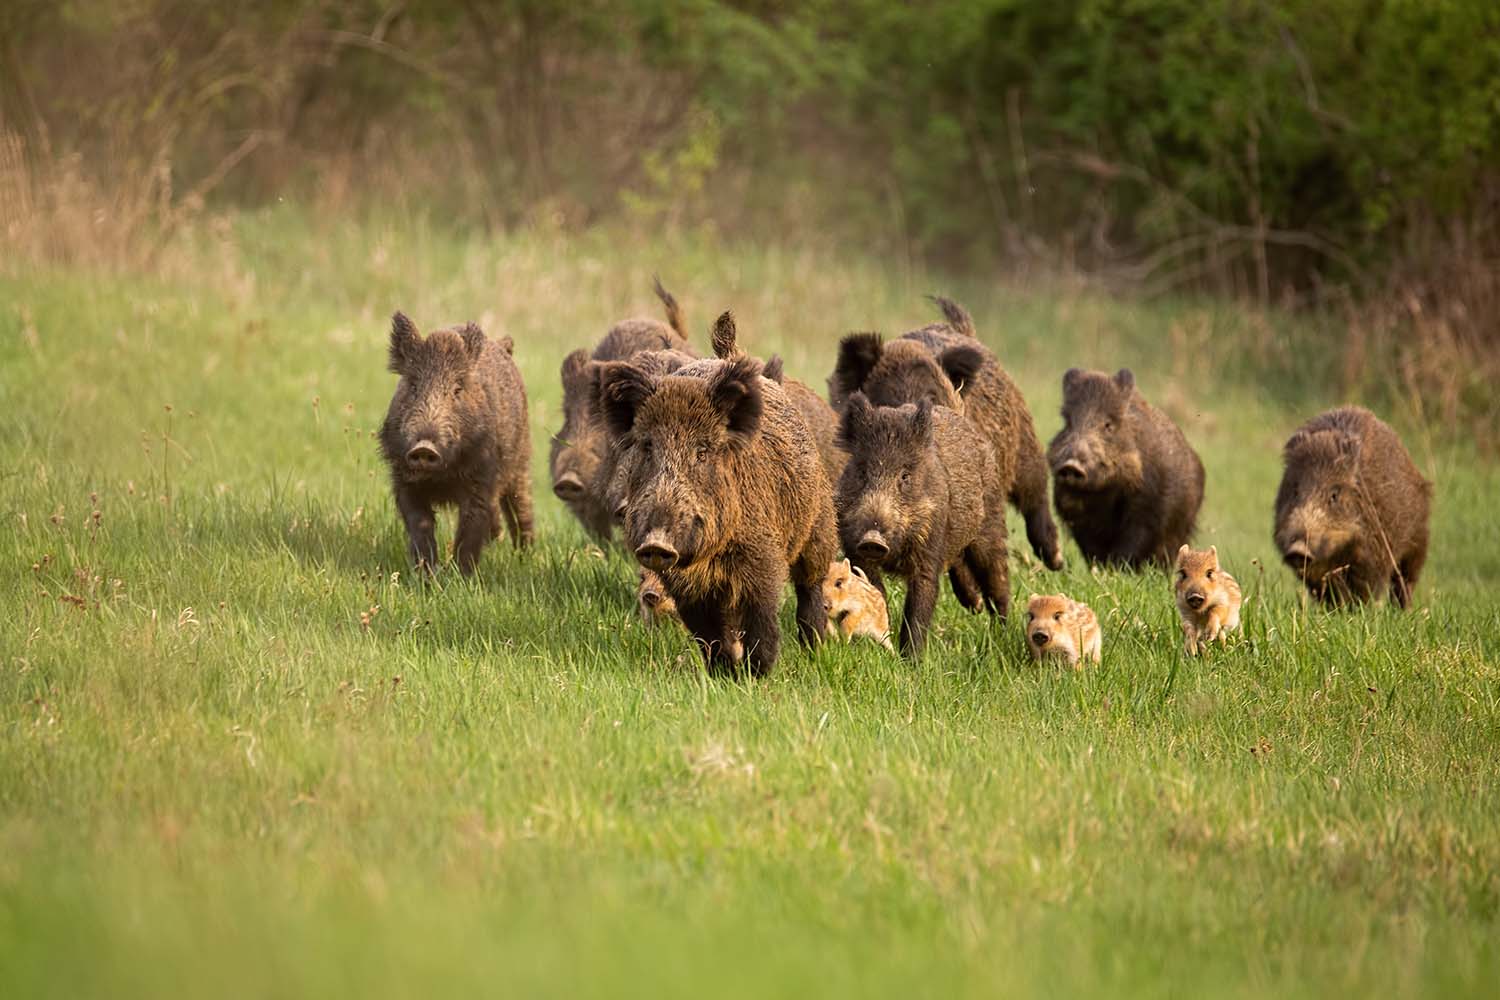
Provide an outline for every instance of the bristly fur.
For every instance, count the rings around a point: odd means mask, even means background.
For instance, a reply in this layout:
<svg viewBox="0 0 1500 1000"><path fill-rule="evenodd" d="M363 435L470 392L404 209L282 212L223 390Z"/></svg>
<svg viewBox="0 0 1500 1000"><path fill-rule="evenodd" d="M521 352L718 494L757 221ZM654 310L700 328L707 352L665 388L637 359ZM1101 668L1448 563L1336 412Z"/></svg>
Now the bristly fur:
<svg viewBox="0 0 1500 1000"><path fill-rule="evenodd" d="M653 276L653 288L655 293L664 305L668 323L685 342L689 339L689 335L685 317L675 297L665 289L660 280L659 276Z"/></svg>
<svg viewBox="0 0 1500 1000"><path fill-rule="evenodd" d="M719 316L714 325L711 337L712 346L715 357L726 360L742 354L737 345L737 334L736 325L731 311L726 311Z"/></svg>
<svg viewBox="0 0 1500 1000"><path fill-rule="evenodd" d="M1028 539L1041 560L1052 569L1062 568L1062 555L1048 502L1048 468L1024 397L991 352L978 340L971 316L960 305L940 297L933 297L947 321L918 329L886 343L875 333L852 333L842 340L836 366L828 381L830 404L840 412L853 392L862 390L876 405L896 405L925 399L963 414L984 439L993 456L1004 493L1025 519Z"/></svg>
<svg viewBox="0 0 1500 1000"><path fill-rule="evenodd" d="M1290 437L1283 451L1285 468L1276 499L1274 539L1286 563L1299 575L1313 596L1329 604L1366 601L1385 591L1399 607L1406 608L1426 561L1432 486L1418 470L1394 430L1365 408L1349 406L1328 411L1307 422Z"/></svg>
<svg viewBox="0 0 1500 1000"><path fill-rule="evenodd" d="M1087 560L1094 563L1118 563L1132 567L1169 565L1178 547L1191 539L1203 497L1204 473L1201 461L1175 423L1137 392L1133 375L1127 368L1111 374L1068 369L1063 378L1063 429L1052 439L1047 456L1054 476L1054 496L1058 514L1070 530Z"/></svg>
<svg viewBox="0 0 1500 1000"><path fill-rule="evenodd" d="M851 453L835 493L840 535L846 554L883 593L882 569L903 577L909 581L901 626L901 649L909 655L920 655L935 605L940 575L949 570L960 601L974 611L982 604L1003 619L1009 608L1009 589L1004 500L994 460L983 438L962 416L926 400L897 407L875 407L861 391L848 398L839 430L839 443ZM864 542L873 537L888 549L882 556L863 553Z"/></svg>

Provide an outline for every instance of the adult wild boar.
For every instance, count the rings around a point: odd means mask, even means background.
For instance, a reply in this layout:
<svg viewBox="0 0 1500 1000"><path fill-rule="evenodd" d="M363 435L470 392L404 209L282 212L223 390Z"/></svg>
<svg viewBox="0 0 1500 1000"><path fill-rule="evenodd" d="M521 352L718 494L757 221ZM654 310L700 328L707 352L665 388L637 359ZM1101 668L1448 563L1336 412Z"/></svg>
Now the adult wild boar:
<svg viewBox="0 0 1500 1000"><path fill-rule="evenodd" d="M893 406L925 400L963 414L978 431L993 455L1002 491L1025 519L1028 541L1047 567L1058 570L1063 564L1057 531L1047 504L1048 470L1034 424L1022 393L989 350L978 340L972 318L960 305L941 297L932 297L946 319L887 342L875 333L850 334L842 340L834 372L829 380L830 403L839 412L853 392L862 391L875 406Z"/></svg>
<svg viewBox="0 0 1500 1000"><path fill-rule="evenodd" d="M1280 554L1316 598L1331 604L1369 600L1384 589L1401 609L1407 608L1426 559L1432 486L1419 472L1394 430L1365 408L1350 406L1327 411L1306 423L1291 436L1284 448L1285 471L1276 497L1274 539Z"/></svg>
<svg viewBox="0 0 1500 1000"><path fill-rule="evenodd" d="M883 593L882 568L908 579L900 633L901 651L916 656L922 651L937 599L940 575L962 562L975 583L977 594L965 594L955 578L955 593L974 611L980 600L1003 621L1010 601L1006 538L1005 496L993 457L983 437L964 418L945 407L935 407L927 400L897 408L873 406L861 391L847 399L840 428L840 442L851 454L837 488L836 506L843 549Z"/></svg>
<svg viewBox="0 0 1500 1000"><path fill-rule="evenodd" d="M378 438L392 477L396 505L406 526L411 557L419 569L430 571L437 566L434 507L453 504L459 509L454 548L456 561L463 574L471 574L485 545L499 535L501 514L517 547L532 541L533 523L530 490L530 444L525 387L513 359L512 338L490 339L474 324L438 330L423 338L411 320L398 311L393 318L389 349L389 368L400 377Z"/></svg>
<svg viewBox="0 0 1500 1000"><path fill-rule="evenodd" d="M1136 569L1147 564L1169 566L1180 546L1190 541L1203 497L1205 472L1199 458L1173 420L1147 402L1136 389L1132 371L1123 368L1114 376L1074 368L1063 377L1063 427L1050 444L1047 457L1054 476L1054 496L1057 510L1090 563L1119 563Z"/></svg>
<svg viewBox="0 0 1500 1000"><path fill-rule="evenodd" d="M604 429L596 417L594 407L597 373L590 363L623 360L645 351L676 351L691 357L696 356L686 339L685 321L676 299L657 281L653 288L665 306L668 323L648 318L627 319L612 327L590 353L580 349L568 354L561 366L564 423L552 439L550 466L554 493L594 537L606 541L612 536L612 512L603 495L608 473L601 474L601 465L607 461L607 446Z"/></svg>
<svg viewBox="0 0 1500 1000"><path fill-rule="evenodd" d="M779 385L762 378L760 365L749 358L697 361L666 376L651 375L627 361L604 364L600 378L600 398L606 421L633 451L624 535L640 563L658 573L685 626L701 645L711 668L745 668L762 675L775 664L781 644L777 616L788 575L795 586L799 637L807 644L819 642L826 620L820 587L837 546L831 490L804 422Z"/></svg>

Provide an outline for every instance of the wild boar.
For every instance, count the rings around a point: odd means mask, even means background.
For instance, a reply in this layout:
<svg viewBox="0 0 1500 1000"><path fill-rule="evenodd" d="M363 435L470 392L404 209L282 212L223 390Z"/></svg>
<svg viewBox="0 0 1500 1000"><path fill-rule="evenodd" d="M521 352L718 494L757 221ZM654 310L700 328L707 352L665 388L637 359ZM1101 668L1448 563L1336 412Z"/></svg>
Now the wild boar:
<svg viewBox="0 0 1500 1000"><path fill-rule="evenodd" d="M1112 377L1102 372L1087 372L1074 368L1063 375L1063 427L1050 444L1047 458L1055 478L1054 495L1057 510L1090 563L1118 563L1135 569L1150 564L1168 567L1178 548L1191 539L1204 492L1204 470L1199 458L1173 420L1149 404L1137 390L1132 371L1123 368Z"/></svg>
<svg viewBox="0 0 1500 1000"><path fill-rule="evenodd" d="M590 353L580 349L566 356L561 367L564 423L553 437L550 458L553 490L591 535L602 541L610 540L613 523L612 512L603 495L608 473L600 474L608 452L604 431L594 412L597 373L589 363L627 359L643 351L674 351L689 357L696 356L686 339L684 318L675 298L657 281L653 289L665 305L669 323L647 318L625 320L612 327Z"/></svg>
<svg viewBox="0 0 1500 1000"><path fill-rule="evenodd" d="M685 626L698 641L711 669L767 673L778 659L781 638L777 617L788 576L795 587L799 638L808 645L820 641L826 622L820 587L837 546L832 494L805 422L779 386L762 377L759 363L743 358L696 361L668 375L652 375L630 362L609 362L601 368L599 397L606 422L631 452L625 536L638 561L660 577Z"/></svg>
<svg viewBox="0 0 1500 1000"><path fill-rule="evenodd" d="M1184 638L1185 653L1196 655L1214 641L1227 642L1229 632L1239 629L1242 600L1241 589L1234 577L1220 566L1216 545L1204 551L1195 551L1184 543L1177 552L1174 591Z"/></svg>
<svg viewBox="0 0 1500 1000"><path fill-rule="evenodd" d="M502 512L513 542L518 546L531 542L533 533L527 400L522 378L514 362L512 338L490 339L474 324L438 330L423 338L411 320L398 311L393 318L389 347L389 369L400 377L379 435L382 451L391 473L396 504L407 530L411 558L419 570L432 571L437 565L434 507L453 504L459 509L454 548L456 563L465 576L473 571L485 545L499 535Z"/></svg>
<svg viewBox="0 0 1500 1000"><path fill-rule="evenodd" d="M1086 604L1071 599L1063 594L1050 595L1033 595L1028 602L1025 627L1028 648L1035 660L1062 659L1076 670L1086 660L1098 664L1102 656L1102 633L1095 612Z"/></svg>
<svg viewBox="0 0 1500 1000"><path fill-rule="evenodd" d="M840 413L851 393L862 390L874 405L893 406L924 400L963 414L979 432L993 454L1002 490L1025 520L1028 540L1039 558L1052 570L1063 566L1057 531L1047 504L1048 479L1046 463L1025 398L994 356L978 339L972 318L961 306L945 298L932 297L945 316L945 322L924 327L887 343L876 333L852 333L842 340L834 373L829 380L830 403Z"/></svg>
<svg viewBox="0 0 1500 1000"><path fill-rule="evenodd" d="M1419 472L1395 432L1367 409L1349 405L1323 413L1303 425L1287 440L1284 451L1285 471L1276 497L1274 540L1287 565L1296 572L1314 596L1330 605L1369 600L1385 589L1398 607L1407 608L1426 559L1432 486Z"/></svg>
<svg viewBox="0 0 1500 1000"><path fill-rule="evenodd" d="M959 596L973 610L980 600L1003 621L1010 605L1004 494L991 450L977 430L963 417L944 407L935 407L927 400L897 408L873 406L863 392L855 391L846 402L840 428L840 443L851 454L837 489L836 506L843 549L883 594L882 568L908 579L900 631L901 652L914 656L921 654L937 598L940 575L962 561L979 593Z"/></svg>

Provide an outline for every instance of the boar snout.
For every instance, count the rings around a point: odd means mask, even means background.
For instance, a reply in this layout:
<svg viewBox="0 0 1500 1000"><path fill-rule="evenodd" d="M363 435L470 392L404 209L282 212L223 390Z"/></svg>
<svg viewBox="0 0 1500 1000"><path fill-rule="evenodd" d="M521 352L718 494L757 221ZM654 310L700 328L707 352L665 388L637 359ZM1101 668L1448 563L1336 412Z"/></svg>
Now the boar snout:
<svg viewBox="0 0 1500 1000"><path fill-rule="evenodd" d="M1284 561L1294 569L1300 569L1313 559L1313 553L1305 540L1298 539L1287 545L1283 554Z"/></svg>
<svg viewBox="0 0 1500 1000"><path fill-rule="evenodd" d="M407 452L405 458L407 464L413 471L422 472L430 472L442 467L442 454L432 441L424 439L414 444Z"/></svg>
<svg viewBox="0 0 1500 1000"><path fill-rule="evenodd" d="M873 529L865 532L856 546L856 552L859 558L880 562L890 553L890 547L882 533Z"/></svg>
<svg viewBox="0 0 1500 1000"><path fill-rule="evenodd" d="M647 589L642 592L641 597L642 602L649 608L655 609L660 605L662 598L662 594L658 591L654 589Z"/></svg>
<svg viewBox="0 0 1500 1000"><path fill-rule="evenodd" d="M1034 631L1031 636L1032 643L1037 647L1044 647L1048 644L1050 636L1046 631Z"/></svg>
<svg viewBox="0 0 1500 1000"><path fill-rule="evenodd" d="M567 501L577 500L582 498L585 492L584 484L576 472L569 471L558 476L555 480L553 486L554 494L560 499Z"/></svg>
<svg viewBox="0 0 1500 1000"><path fill-rule="evenodd" d="M1186 602L1190 608L1197 610L1202 608L1206 601L1206 597L1201 591L1191 591L1186 597Z"/></svg>
<svg viewBox="0 0 1500 1000"><path fill-rule="evenodd" d="M1076 459L1068 459L1059 465L1054 471L1059 480L1075 483L1081 483L1087 479L1086 471L1082 463Z"/></svg>
<svg viewBox="0 0 1500 1000"><path fill-rule="evenodd" d="M678 562L679 553L662 531L652 531L644 542L636 548L635 553L637 559L642 565L656 572L660 572L669 569Z"/></svg>

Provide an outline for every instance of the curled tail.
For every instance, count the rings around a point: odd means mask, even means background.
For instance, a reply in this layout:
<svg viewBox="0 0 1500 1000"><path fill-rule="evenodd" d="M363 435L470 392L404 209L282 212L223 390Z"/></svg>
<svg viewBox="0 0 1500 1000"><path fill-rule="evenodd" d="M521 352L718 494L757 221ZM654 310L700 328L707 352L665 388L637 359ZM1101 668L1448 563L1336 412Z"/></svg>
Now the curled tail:
<svg viewBox="0 0 1500 1000"><path fill-rule="evenodd" d="M977 333L971 316L962 306L951 300L941 296L932 295L928 298L937 305L942 312L945 320L957 333L977 338Z"/></svg>
<svg viewBox="0 0 1500 1000"><path fill-rule="evenodd" d="M664 288L658 276L653 277L653 286L655 293L662 302L665 308L668 324L685 340L689 339L685 318L681 308L673 295Z"/></svg>

